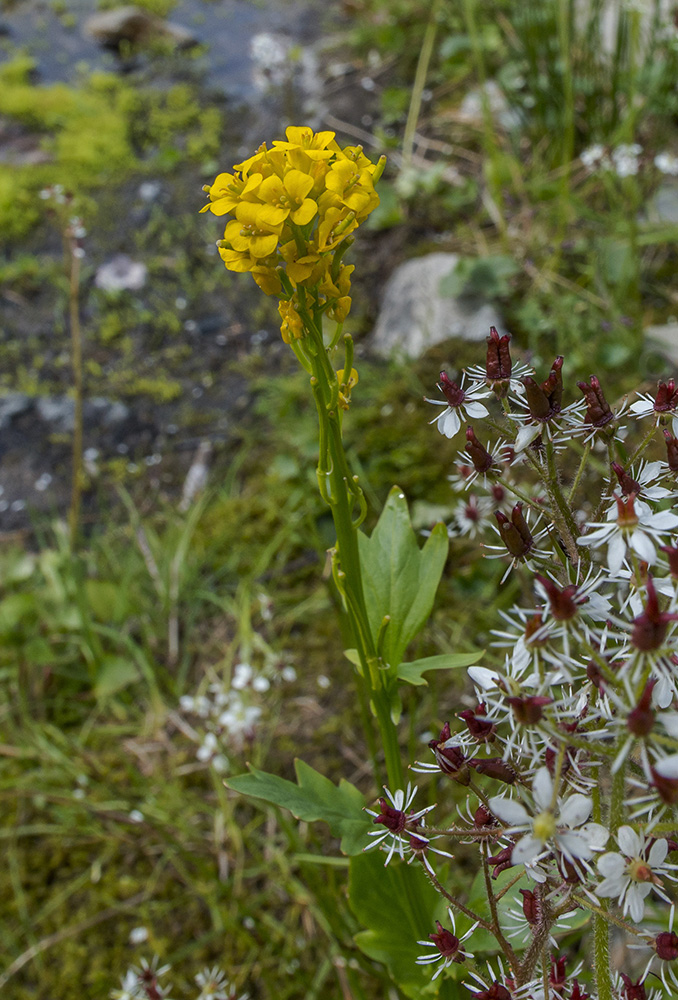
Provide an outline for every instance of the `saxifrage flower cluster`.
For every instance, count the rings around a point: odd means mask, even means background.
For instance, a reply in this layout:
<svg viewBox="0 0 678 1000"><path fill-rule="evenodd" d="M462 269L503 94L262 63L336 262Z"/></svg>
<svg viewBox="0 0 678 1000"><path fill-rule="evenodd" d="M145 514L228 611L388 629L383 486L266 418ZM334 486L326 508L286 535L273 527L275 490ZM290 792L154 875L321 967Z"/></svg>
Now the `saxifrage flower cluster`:
<svg viewBox="0 0 678 1000"><path fill-rule="evenodd" d="M414 764L413 770L456 783L467 795L454 822L433 823L431 810L414 807L415 789L388 791L372 821L383 831L374 838L391 862L419 860L449 908L449 927L437 920L419 962L435 967L434 977L468 968L465 983L476 1000L644 1000L678 994L678 936L673 927L678 844L678 391L673 379L659 382L656 391L610 404L596 375L577 383L578 399L565 400L564 358L556 358L545 378L511 361L508 337L491 329L485 367L470 369L457 383L441 372L442 413L433 418L445 438L466 437L451 484L461 499L449 533L463 544L485 534L484 555L507 560L505 578L517 573L518 602L497 621L485 665L468 668L472 689L430 744L432 759ZM477 845L479 878L486 880L487 906L477 913L437 873L456 843ZM611 925L628 936L625 961L614 968L608 941ZM496 940L495 955L482 943L484 968L474 941L474 928ZM593 971L575 963L581 950L596 958ZM493 431L483 434L480 422L491 415ZM465 922L458 935L451 916Z"/></svg>

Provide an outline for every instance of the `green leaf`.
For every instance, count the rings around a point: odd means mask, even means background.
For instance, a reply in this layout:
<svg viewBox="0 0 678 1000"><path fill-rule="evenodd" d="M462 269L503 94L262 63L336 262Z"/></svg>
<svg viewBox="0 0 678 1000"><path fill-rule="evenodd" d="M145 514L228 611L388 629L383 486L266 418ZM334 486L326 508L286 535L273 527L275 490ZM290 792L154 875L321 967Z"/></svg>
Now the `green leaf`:
<svg viewBox="0 0 678 1000"><path fill-rule="evenodd" d="M102 622L121 623L126 617L129 610L126 591L124 587L118 586L111 581L88 579L85 584L86 600L92 615L96 621Z"/></svg>
<svg viewBox="0 0 678 1000"><path fill-rule="evenodd" d="M442 654L420 659L406 663L400 663L397 669L397 677L401 680L416 686L428 684L422 675L428 670L446 670L460 668L475 665L477 660L483 655L483 651L465 654Z"/></svg>
<svg viewBox="0 0 678 1000"><path fill-rule="evenodd" d="M385 868L382 853L377 851L351 858L349 873L349 903L354 914L367 929L355 935L356 944L369 957L383 963L402 992L409 998L437 997L452 1000L458 996L454 983L442 977L432 984L431 966L417 966L416 958L427 950L416 942L428 939L428 935L435 930L435 920L440 919L445 925L449 924L443 900L433 888L419 868L393 862Z"/></svg>
<svg viewBox="0 0 678 1000"><path fill-rule="evenodd" d="M375 643L378 641L384 618L389 615L391 621L383 633L380 653L387 664L394 667L401 662L408 644L422 628L430 614L447 555L449 544L446 527L442 524L436 525L421 551L411 525L406 500L399 488L393 487L371 537L359 533L361 568L370 626Z"/></svg>
<svg viewBox="0 0 678 1000"><path fill-rule="evenodd" d="M321 820L328 824L333 835L341 838L341 851L349 856L360 853L367 842L367 833L371 827L370 821L363 811L364 800L362 794L350 782L342 779L337 787L327 778L297 758L294 765L298 784L249 766L250 773L226 779L226 785L233 790L289 810L296 818L310 822Z"/></svg>
<svg viewBox="0 0 678 1000"><path fill-rule="evenodd" d="M135 664L129 660L121 657L110 656L104 659L101 664L94 687L95 698L102 699L109 697L133 683L139 680L139 673Z"/></svg>

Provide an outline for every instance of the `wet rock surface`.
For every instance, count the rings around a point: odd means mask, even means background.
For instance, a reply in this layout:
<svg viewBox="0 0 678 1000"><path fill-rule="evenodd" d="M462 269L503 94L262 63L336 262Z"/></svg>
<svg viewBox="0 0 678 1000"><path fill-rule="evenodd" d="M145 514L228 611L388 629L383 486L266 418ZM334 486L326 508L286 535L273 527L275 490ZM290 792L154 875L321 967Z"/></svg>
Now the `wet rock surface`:
<svg viewBox="0 0 678 1000"><path fill-rule="evenodd" d="M153 16L143 9L131 5L127 5L92 15L84 21L83 32L102 46L117 50L125 43L132 46L144 46L159 40L180 48L187 48L196 45L198 41L194 34L182 25Z"/></svg>

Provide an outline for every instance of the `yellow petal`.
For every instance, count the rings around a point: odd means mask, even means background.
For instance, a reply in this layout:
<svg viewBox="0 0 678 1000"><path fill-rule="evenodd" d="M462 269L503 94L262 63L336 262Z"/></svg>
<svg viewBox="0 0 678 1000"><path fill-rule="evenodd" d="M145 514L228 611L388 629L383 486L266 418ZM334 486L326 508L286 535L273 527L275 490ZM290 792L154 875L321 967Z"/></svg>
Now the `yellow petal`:
<svg viewBox="0 0 678 1000"><path fill-rule="evenodd" d="M303 226L312 220L316 214L318 209L316 202L311 199L306 199L298 209L290 214L290 218L296 225Z"/></svg>
<svg viewBox="0 0 678 1000"><path fill-rule="evenodd" d="M249 250L251 255L256 258L268 257L275 252L279 237L275 234L254 234L249 241Z"/></svg>
<svg viewBox="0 0 678 1000"><path fill-rule="evenodd" d="M284 186L291 199L298 204L301 204L306 198L313 186L314 180L309 174L296 169L291 169L285 174L284 181Z"/></svg>
<svg viewBox="0 0 678 1000"><path fill-rule="evenodd" d="M251 259L249 255L237 252L231 249L219 247L219 253L227 269L237 272L249 272L256 262Z"/></svg>
<svg viewBox="0 0 678 1000"><path fill-rule="evenodd" d="M282 224L290 213L288 208L277 207L272 205L267 204L258 206L256 226L279 230Z"/></svg>

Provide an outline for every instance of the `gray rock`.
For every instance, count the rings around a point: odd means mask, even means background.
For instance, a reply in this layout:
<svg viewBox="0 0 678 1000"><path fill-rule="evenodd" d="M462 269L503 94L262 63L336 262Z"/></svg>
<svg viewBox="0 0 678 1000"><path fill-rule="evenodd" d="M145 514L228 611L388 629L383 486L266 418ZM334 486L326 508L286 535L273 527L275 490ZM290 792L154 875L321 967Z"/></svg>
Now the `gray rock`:
<svg viewBox="0 0 678 1000"><path fill-rule="evenodd" d="M58 397L40 397L35 402L38 414L44 423L48 424L50 433L70 433L74 430L75 412L75 403L73 397L62 396ZM130 415L130 410L124 403L100 397L95 397L84 402L83 415L86 428L96 426L103 429L109 429L126 421Z"/></svg>
<svg viewBox="0 0 678 1000"><path fill-rule="evenodd" d="M21 393L11 393L0 398L0 430L7 428L15 417L27 411L32 407L34 402L33 398Z"/></svg>
<svg viewBox="0 0 678 1000"><path fill-rule="evenodd" d="M413 358L421 356L429 347L452 338L458 338L469 341L480 341L488 336L490 326L502 327L501 318L495 307L487 302L442 296L439 289L440 281L452 272L458 261L457 255L449 253L434 253L407 262L396 269L387 282L382 307L368 345L378 354Z"/></svg>
<svg viewBox="0 0 678 1000"><path fill-rule="evenodd" d="M36 407L39 417L49 426L49 430L54 433L69 433L73 431L74 427L75 401L70 397L62 396L60 397L41 397L37 399Z"/></svg>
<svg viewBox="0 0 678 1000"><path fill-rule="evenodd" d="M94 397L85 403L85 414L92 417L99 425L105 428L110 428L118 424L125 422L131 415L131 411L127 405L119 401L114 401L101 397Z"/></svg>
<svg viewBox="0 0 678 1000"><path fill-rule="evenodd" d="M97 269L95 277L95 284L98 288L109 291L139 290L144 286L147 276L147 269L144 263L132 260L127 254L119 254Z"/></svg>
<svg viewBox="0 0 678 1000"><path fill-rule="evenodd" d="M197 44L197 40L193 34L183 26L158 18L139 8L131 5L127 5L108 11L103 11L93 15L86 20L83 27L84 33L105 47L118 48L123 42L133 46L142 46L150 44L155 40L164 40L179 48L185 48Z"/></svg>
<svg viewBox="0 0 678 1000"><path fill-rule="evenodd" d="M644 332L648 345L655 348L663 354L669 361L678 366L678 320L661 325L652 325L647 327Z"/></svg>

